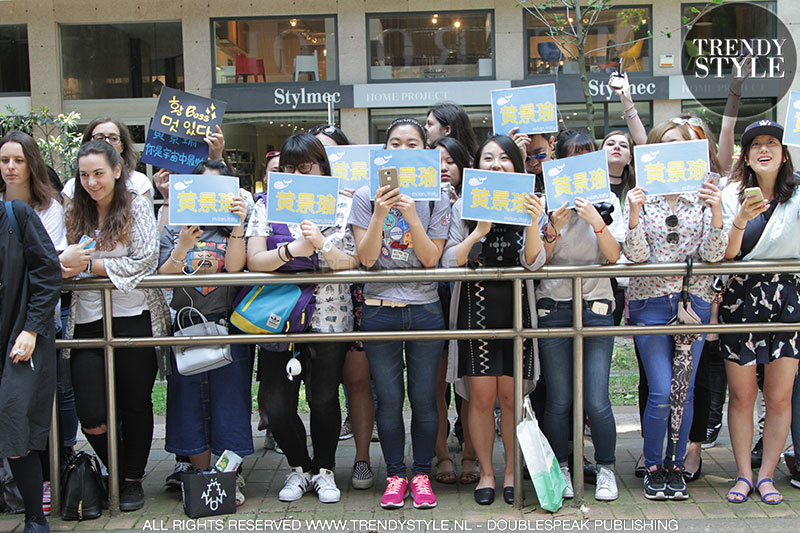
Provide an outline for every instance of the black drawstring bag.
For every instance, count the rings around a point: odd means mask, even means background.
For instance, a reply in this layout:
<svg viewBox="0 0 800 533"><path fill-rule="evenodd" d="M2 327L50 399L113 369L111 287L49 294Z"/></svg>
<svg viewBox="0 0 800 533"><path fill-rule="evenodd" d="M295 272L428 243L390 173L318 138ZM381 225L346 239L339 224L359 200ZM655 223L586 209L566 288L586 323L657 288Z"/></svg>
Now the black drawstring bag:
<svg viewBox="0 0 800 533"><path fill-rule="evenodd" d="M62 506L61 513L63 520L79 520L94 519L101 516L103 501L107 498L105 485L102 478L100 464L96 457L85 452L79 452L72 457L66 467L61 488L61 502Z"/></svg>

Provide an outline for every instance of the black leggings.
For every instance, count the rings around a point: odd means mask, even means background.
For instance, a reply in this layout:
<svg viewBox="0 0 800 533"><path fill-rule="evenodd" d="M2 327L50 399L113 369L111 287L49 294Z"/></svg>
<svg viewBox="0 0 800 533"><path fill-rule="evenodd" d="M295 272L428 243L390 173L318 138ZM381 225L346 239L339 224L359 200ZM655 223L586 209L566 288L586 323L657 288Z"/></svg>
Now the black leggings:
<svg viewBox="0 0 800 533"><path fill-rule="evenodd" d="M151 396L157 370L157 364L154 347L115 348L115 377L117 410L119 415L122 443L118 442L121 474L124 479L138 479L143 477L150 450L154 423ZM104 353L102 349L73 349L71 353L71 373L78 416L87 438L102 461L108 466L107 434L91 435L84 430L107 425L106 390ZM141 316L113 318L113 335L121 337L142 337L151 336L151 324L149 311L145 311ZM76 325L74 338L94 338L103 336L101 320L90 323Z"/></svg>
<svg viewBox="0 0 800 533"><path fill-rule="evenodd" d="M305 472L318 473L320 468L334 469L336 451L341 424L341 416L338 393L348 343L305 343L299 345L302 374L289 381L285 368L292 352L272 352L259 349L259 364L260 386L265 392L265 405L271 431L291 467L302 467ZM308 453L305 426L297 413L300 378L306 383L306 396L310 409L310 423L314 457L312 461Z"/></svg>

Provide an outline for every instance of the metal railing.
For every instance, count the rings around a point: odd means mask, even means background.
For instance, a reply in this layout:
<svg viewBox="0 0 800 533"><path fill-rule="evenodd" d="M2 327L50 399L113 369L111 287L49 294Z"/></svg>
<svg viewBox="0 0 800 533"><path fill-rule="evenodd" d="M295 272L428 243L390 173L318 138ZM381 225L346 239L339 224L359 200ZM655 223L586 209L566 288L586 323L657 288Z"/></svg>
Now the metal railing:
<svg viewBox="0 0 800 533"><path fill-rule="evenodd" d="M107 430L110 480L117 479L118 469L114 358L114 348L181 345L230 344L269 342L346 342L370 340L514 339L514 417L516 426L522 417L523 382L522 375L524 338L572 337L574 341L593 336L644 335L689 333L726 333L764 331L795 331L800 329L800 324L749 323L745 324L622 326L583 327L582 306L573 306L573 326L558 328L523 328L522 282L528 279L573 279L573 301L583 301L583 279L600 278L661 276L682 276L687 269L684 263L629 265L545 266L534 272L519 267L509 268L460 269L444 268L415 270L345 271L318 273L276 274L250 273L197 275L190 277L179 275L150 275L140 281L138 288L217 286L244 286L295 283L355 283L510 280L514 288L512 328L471 330L437 330L393 332L299 333L276 335L241 335L186 337L144 337L136 338L114 337L112 332L111 301L112 284L105 278L65 282L63 290L102 290L104 338L57 340L56 348L104 348L107 394ZM694 264L693 275L723 275L757 273L800 273L800 260L782 260ZM573 341L573 434L577 437L583 435L583 343ZM59 509L58 411L55 407L50 438L52 502L53 508ZM575 438L573 446L573 477L575 501L579 505L583 499L583 438ZM522 454L514 435L514 442L514 508L523 507L523 485ZM119 514L119 486L112 481L109 485L109 503L112 516Z"/></svg>

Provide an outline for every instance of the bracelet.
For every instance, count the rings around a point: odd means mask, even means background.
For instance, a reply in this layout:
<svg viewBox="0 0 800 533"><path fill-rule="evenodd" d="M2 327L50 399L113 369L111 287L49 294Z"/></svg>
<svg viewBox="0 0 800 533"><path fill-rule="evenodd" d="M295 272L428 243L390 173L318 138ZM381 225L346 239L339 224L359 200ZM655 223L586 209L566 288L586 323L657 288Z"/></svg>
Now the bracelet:
<svg viewBox="0 0 800 533"><path fill-rule="evenodd" d="M285 263L286 263L289 261L288 259L281 256L281 250L285 247L281 246L278 246L276 249L277 254L279 259Z"/></svg>
<svg viewBox="0 0 800 533"><path fill-rule="evenodd" d="M732 226L737 229L741 231L745 231L745 228L740 227L735 224L735 220L733 223L732 221Z"/></svg>
<svg viewBox="0 0 800 533"><path fill-rule="evenodd" d="M625 114L634 109L635 109L635 104L632 104L631 106L623 110L623 114Z"/></svg>
<svg viewBox="0 0 800 533"><path fill-rule="evenodd" d="M244 234L240 235L235 235L231 234L230 233L229 238L238 239L244 239Z"/></svg>
<svg viewBox="0 0 800 533"><path fill-rule="evenodd" d="M289 243L287 243L283 246L284 252L287 258L287 262L295 259L295 258L291 253L289 249Z"/></svg>
<svg viewBox="0 0 800 533"><path fill-rule="evenodd" d="M741 94L738 94L731 89L729 87L729 93L734 96L738 98L742 97L741 96Z"/></svg>
<svg viewBox="0 0 800 533"><path fill-rule="evenodd" d="M91 273L92 271L92 259L89 259L88 262L86 270L87 273Z"/></svg>
<svg viewBox="0 0 800 533"><path fill-rule="evenodd" d="M560 233L551 238L548 238L548 235L545 231L544 237L544 241L549 244L553 243L558 240L561 236Z"/></svg>
<svg viewBox="0 0 800 533"><path fill-rule="evenodd" d="M173 263L181 265L185 265L186 263L186 259L182 260L178 260L174 258L174 248L170 254L169 258Z"/></svg>
<svg viewBox="0 0 800 533"><path fill-rule="evenodd" d="M622 118L627 121L628 120L630 120L634 118L638 115L638 110L633 109L635 110L629 115L622 115L621 119Z"/></svg>
<svg viewBox="0 0 800 533"><path fill-rule="evenodd" d="M602 234L605 229L606 229L607 226L604 222L604 224L600 231L595 231L593 230L595 234Z"/></svg>

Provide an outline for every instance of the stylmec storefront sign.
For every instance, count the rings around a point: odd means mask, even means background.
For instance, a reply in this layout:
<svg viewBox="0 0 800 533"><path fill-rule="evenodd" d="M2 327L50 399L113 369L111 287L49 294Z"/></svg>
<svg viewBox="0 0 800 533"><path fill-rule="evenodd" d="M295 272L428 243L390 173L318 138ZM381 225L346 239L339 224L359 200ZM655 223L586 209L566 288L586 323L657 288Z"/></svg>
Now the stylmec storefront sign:
<svg viewBox="0 0 800 533"><path fill-rule="evenodd" d="M584 102L583 86L578 76L538 76L526 80L512 81L511 86L520 86L543 83L556 83L557 101L561 103L575 103ZM669 78L665 76L630 75L629 80L631 92L635 101L647 101L664 99L668 98L669 90ZM593 102L601 103L619 101L619 98L608 85L609 75L603 75L591 74L588 81L589 92Z"/></svg>
<svg viewBox="0 0 800 533"><path fill-rule="evenodd" d="M330 102L337 108L353 108L353 86L344 86L333 83L317 82L310 83L262 84L247 86L240 84L232 86L216 86L212 91L213 97L228 102L228 111L245 112L272 111L320 110L327 109Z"/></svg>

